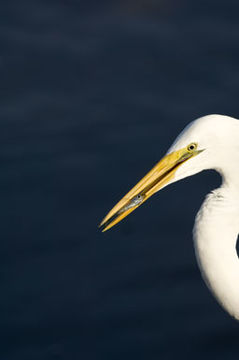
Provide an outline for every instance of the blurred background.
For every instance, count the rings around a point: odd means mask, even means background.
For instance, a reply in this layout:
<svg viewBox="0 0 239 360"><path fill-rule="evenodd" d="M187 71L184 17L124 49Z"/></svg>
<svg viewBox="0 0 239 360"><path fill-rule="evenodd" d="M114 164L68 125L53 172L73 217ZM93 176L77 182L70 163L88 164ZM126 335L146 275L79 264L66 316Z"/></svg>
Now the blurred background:
<svg viewBox="0 0 239 360"><path fill-rule="evenodd" d="M110 209L161 157L181 130L193 119L213 112L239 117L239 48L238 1L140 0L89 1L65 0L13 0L1 4L1 31L0 164L1 232L0 253L0 360L80 359L87 360L178 359L237 359L239 350L239 325L220 308L202 281L196 262L192 241L192 229L196 213L206 193L220 184L220 177L214 172L203 173L166 188L112 230L103 234L96 227Z"/></svg>

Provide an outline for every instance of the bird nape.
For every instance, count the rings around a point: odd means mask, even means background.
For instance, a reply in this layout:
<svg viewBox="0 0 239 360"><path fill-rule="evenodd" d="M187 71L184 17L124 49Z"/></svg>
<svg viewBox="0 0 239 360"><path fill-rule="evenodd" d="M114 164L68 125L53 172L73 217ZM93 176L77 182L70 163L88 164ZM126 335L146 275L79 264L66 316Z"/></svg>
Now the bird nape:
<svg viewBox="0 0 239 360"><path fill-rule="evenodd" d="M116 224L142 204L150 197L164 187L172 183L207 169L214 169L222 175L222 183L221 187L213 191L207 196L196 217L193 233L193 237L197 261L203 278L207 285L223 308L234 318L239 319L239 261L236 250L236 244L239 231L239 172L238 168L239 160L239 120L227 116L217 115L208 115L194 121L187 126L177 138L166 154L143 179L138 182L113 208L106 216L100 224L102 231L106 231Z"/></svg>

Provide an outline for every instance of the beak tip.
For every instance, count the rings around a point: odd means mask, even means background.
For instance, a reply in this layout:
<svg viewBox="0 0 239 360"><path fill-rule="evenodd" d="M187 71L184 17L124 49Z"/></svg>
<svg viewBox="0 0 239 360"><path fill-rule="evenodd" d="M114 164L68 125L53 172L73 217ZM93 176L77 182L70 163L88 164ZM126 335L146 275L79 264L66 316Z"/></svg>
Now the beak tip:
<svg viewBox="0 0 239 360"><path fill-rule="evenodd" d="M99 228L103 226L105 221L103 220L99 223L98 228Z"/></svg>
<svg viewBox="0 0 239 360"><path fill-rule="evenodd" d="M98 226L98 228L102 233L106 231L108 228L109 227L105 226L105 221L104 220L102 221L101 222Z"/></svg>
<svg viewBox="0 0 239 360"><path fill-rule="evenodd" d="M103 225L103 227L99 226L98 229L99 227L100 232L104 233L105 232L108 230L108 227L104 227Z"/></svg>

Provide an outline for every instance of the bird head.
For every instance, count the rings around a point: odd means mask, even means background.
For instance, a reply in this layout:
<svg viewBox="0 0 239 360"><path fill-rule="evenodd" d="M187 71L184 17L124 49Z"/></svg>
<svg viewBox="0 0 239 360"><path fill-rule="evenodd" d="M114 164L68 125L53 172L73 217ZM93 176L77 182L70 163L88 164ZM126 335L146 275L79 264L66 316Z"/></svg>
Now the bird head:
<svg viewBox="0 0 239 360"><path fill-rule="evenodd" d="M112 208L112 209L106 216L101 223L102 231L106 231L123 219L147 200L158 191L172 183L207 169L217 169L220 173L220 167L223 162L228 162L230 150L228 147L228 137L230 138L233 131L239 131L238 120L226 116L218 115L209 115L198 119L189 124L180 134L176 139L164 157ZM231 146L238 146L238 141Z"/></svg>

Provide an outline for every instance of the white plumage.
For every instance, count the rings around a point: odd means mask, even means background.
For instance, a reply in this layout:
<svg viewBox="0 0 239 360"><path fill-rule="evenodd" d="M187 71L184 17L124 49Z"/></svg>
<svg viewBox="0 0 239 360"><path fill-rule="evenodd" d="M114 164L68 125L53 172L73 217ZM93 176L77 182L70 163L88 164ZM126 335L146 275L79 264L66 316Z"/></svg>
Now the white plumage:
<svg viewBox="0 0 239 360"><path fill-rule="evenodd" d="M222 175L222 183L221 187L213 191L207 196L196 217L193 234L196 256L204 280L218 301L227 312L239 320L239 261L236 250L236 244L239 231L239 121L231 117L219 115L209 115L191 122L178 137L168 151L165 157L112 209L102 222L105 231L114 225L158 191L168 185L206 169L214 169ZM136 196L143 196L142 203L132 206L132 199Z"/></svg>

